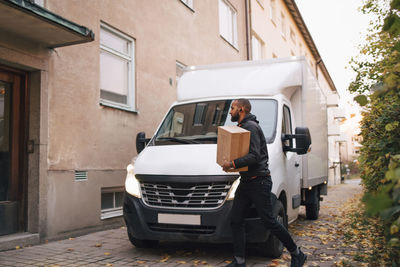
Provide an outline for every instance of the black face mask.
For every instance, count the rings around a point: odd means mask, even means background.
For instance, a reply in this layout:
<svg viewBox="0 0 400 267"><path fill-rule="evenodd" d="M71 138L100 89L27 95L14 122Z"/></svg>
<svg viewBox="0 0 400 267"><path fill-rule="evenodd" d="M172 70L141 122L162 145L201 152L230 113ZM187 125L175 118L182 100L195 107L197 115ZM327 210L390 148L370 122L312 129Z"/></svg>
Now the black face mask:
<svg viewBox="0 0 400 267"><path fill-rule="evenodd" d="M233 122L237 122L239 118L239 114L237 112L235 115L231 115L231 121Z"/></svg>

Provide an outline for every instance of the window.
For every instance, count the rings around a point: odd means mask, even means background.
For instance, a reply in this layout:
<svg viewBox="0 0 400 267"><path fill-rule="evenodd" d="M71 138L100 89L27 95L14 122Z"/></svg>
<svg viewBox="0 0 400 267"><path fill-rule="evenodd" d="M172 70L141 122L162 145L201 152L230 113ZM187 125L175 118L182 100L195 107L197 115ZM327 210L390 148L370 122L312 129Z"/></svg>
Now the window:
<svg viewBox="0 0 400 267"><path fill-rule="evenodd" d="M257 37L253 35L252 38L252 60L258 60L262 59L262 55L263 45L262 41L257 38Z"/></svg>
<svg viewBox="0 0 400 267"><path fill-rule="evenodd" d="M193 10L193 0L179 0L186 5L188 7Z"/></svg>
<svg viewBox="0 0 400 267"><path fill-rule="evenodd" d="M302 45L303 44L299 43L299 54L300 56L304 54L303 53Z"/></svg>
<svg viewBox="0 0 400 267"><path fill-rule="evenodd" d="M266 0L257 0L257 3L261 6L259 7L264 8L264 1Z"/></svg>
<svg viewBox="0 0 400 267"><path fill-rule="evenodd" d="M187 66L177 61L176 62L176 84L178 84L180 78L183 74L184 72L184 70L186 67Z"/></svg>
<svg viewBox="0 0 400 267"><path fill-rule="evenodd" d="M282 37L284 37L285 40L286 38L286 26L285 17L283 13L281 13L281 31Z"/></svg>
<svg viewBox="0 0 400 267"><path fill-rule="evenodd" d="M135 91L134 56L134 39L106 25L101 25L100 34L100 103L104 105L110 106L127 110L134 111L135 109Z"/></svg>
<svg viewBox="0 0 400 267"><path fill-rule="evenodd" d="M296 37L294 32L292 28L290 28L290 37L293 43L296 44Z"/></svg>
<svg viewBox="0 0 400 267"><path fill-rule="evenodd" d="M124 195L123 189L121 188L115 189L117 188L103 188L101 194L101 219L105 219L122 215L122 210Z"/></svg>
<svg viewBox="0 0 400 267"><path fill-rule="evenodd" d="M277 55L274 53L272 53L272 58L277 58Z"/></svg>
<svg viewBox="0 0 400 267"><path fill-rule="evenodd" d="M276 4L275 0L270 0L270 16L271 20L276 27Z"/></svg>
<svg viewBox="0 0 400 267"><path fill-rule="evenodd" d="M220 35L227 41L236 48L237 48L237 16L236 12L232 6L229 3L224 0L219 0L219 23Z"/></svg>
<svg viewBox="0 0 400 267"><path fill-rule="evenodd" d="M295 54L291 49L290 52L291 56L295 56Z"/></svg>

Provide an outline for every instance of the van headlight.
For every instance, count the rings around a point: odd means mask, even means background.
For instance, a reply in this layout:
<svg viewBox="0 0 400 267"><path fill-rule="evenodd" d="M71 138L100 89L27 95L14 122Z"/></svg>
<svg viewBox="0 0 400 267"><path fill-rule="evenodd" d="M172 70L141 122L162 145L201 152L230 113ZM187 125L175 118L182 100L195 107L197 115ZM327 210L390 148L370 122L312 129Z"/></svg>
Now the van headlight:
<svg viewBox="0 0 400 267"><path fill-rule="evenodd" d="M139 181L136 178L134 174L134 168L132 164L129 164L127 167L127 174L125 184L125 188L126 192L135 197L140 198L141 198L140 185Z"/></svg>
<svg viewBox="0 0 400 267"><path fill-rule="evenodd" d="M229 191L227 200L233 200L235 196L235 193L240 182L240 178L236 179L234 183L232 185L230 191Z"/></svg>

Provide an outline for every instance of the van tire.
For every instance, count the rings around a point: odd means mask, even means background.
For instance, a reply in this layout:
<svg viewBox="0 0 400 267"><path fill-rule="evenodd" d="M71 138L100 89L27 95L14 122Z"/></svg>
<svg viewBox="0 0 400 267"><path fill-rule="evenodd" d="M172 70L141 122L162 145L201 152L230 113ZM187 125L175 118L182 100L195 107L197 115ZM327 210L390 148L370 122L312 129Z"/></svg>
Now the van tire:
<svg viewBox="0 0 400 267"><path fill-rule="evenodd" d="M305 205L306 207L306 215L307 219L312 220L317 220L319 216L320 204L320 196L318 187L315 187L308 191L306 193L307 202L309 202Z"/></svg>
<svg viewBox="0 0 400 267"><path fill-rule="evenodd" d="M138 239L132 236L131 233L130 234L128 230L128 235L129 239L132 244L133 245L138 248L152 248L157 247L157 246L159 242L158 240L144 240Z"/></svg>
<svg viewBox="0 0 400 267"><path fill-rule="evenodd" d="M278 258L282 255L284 247L283 245L276 236L271 233L270 234L267 240L263 243L259 244L260 251L262 255L267 257L274 258ZM278 222L282 224L286 229L288 224L287 221L287 217L284 206L280 200L276 200L275 203L273 211L274 217L275 215L278 221Z"/></svg>

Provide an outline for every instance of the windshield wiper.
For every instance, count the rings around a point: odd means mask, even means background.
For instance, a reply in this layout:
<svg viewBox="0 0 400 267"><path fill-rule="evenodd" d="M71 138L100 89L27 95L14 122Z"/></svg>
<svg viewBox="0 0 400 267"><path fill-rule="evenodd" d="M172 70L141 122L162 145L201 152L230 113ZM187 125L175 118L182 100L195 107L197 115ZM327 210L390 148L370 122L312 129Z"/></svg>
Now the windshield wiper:
<svg viewBox="0 0 400 267"><path fill-rule="evenodd" d="M170 141L186 144L200 144L199 142L192 140L179 138L171 137L160 137L155 140L157 141Z"/></svg>

